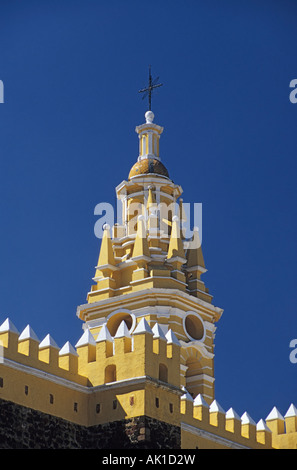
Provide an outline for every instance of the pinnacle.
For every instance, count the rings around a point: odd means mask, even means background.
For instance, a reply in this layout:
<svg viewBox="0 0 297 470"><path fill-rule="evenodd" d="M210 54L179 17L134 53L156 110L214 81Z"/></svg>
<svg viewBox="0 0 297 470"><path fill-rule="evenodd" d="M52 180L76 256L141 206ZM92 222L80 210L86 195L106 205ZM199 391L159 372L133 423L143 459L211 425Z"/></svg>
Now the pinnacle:
<svg viewBox="0 0 297 470"><path fill-rule="evenodd" d="M98 342L107 341L112 342L113 340L111 335L108 329L106 324L103 324L103 325L97 337L96 342L97 344Z"/></svg>
<svg viewBox="0 0 297 470"><path fill-rule="evenodd" d="M266 419L266 421L273 420L277 419L283 421L284 419L284 418L281 414L276 407L274 407L269 414Z"/></svg>
<svg viewBox="0 0 297 470"><path fill-rule="evenodd" d="M185 254L181 237L181 232L179 224L179 220L178 216L174 216L172 220L172 229L169 246L168 251L168 259L178 257L184 259L185 259Z"/></svg>
<svg viewBox="0 0 297 470"><path fill-rule="evenodd" d="M81 346L84 346L89 344L94 345L96 344L93 336L89 329L86 329L85 331L75 346L77 348Z"/></svg>
<svg viewBox="0 0 297 470"><path fill-rule="evenodd" d="M240 417L232 407L226 412L226 419L235 419L240 421L241 419Z"/></svg>
<svg viewBox="0 0 297 470"><path fill-rule="evenodd" d="M185 387L182 387L183 391L185 392L181 397L180 399L183 400L187 400L193 402L194 400L191 394L187 391Z"/></svg>
<svg viewBox="0 0 297 470"><path fill-rule="evenodd" d="M7 318L0 326L0 333L7 332L9 331L15 333L19 334L19 332L15 326L9 318Z"/></svg>
<svg viewBox="0 0 297 470"><path fill-rule="evenodd" d="M68 355L68 354L77 356L78 355L76 351L69 341L67 341L64 346L63 346L59 352L59 356Z"/></svg>
<svg viewBox="0 0 297 470"><path fill-rule="evenodd" d="M165 336L167 340L168 344L175 344L179 346L180 346L180 344L174 333L171 329L169 329Z"/></svg>
<svg viewBox="0 0 297 470"><path fill-rule="evenodd" d="M52 347L56 349L59 349L58 345L56 343L49 333L42 341L39 345L39 349L50 347Z"/></svg>
<svg viewBox="0 0 297 470"><path fill-rule="evenodd" d="M133 333L133 335L145 333L148 333L153 334L153 332L148 323L146 319L144 318L142 318L138 324L136 328Z"/></svg>
<svg viewBox="0 0 297 470"><path fill-rule="evenodd" d="M149 249L146 235L146 231L144 217L140 215L138 218L137 226L137 230L136 237L133 250L132 258L143 257L150 257Z"/></svg>
<svg viewBox="0 0 297 470"><path fill-rule="evenodd" d="M114 256L113 249L110 232L110 226L107 224L104 225L104 230L101 245L100 251L97 268L99 268L102 266L110 265L115 266L116 264Z"/></svg>
<svg viewBox="0 0 297 470"><path fill-rule="evenodd" d="M263 419L260 419L256 426L256 430L259 431L267 431L271 433L271 431L268 427Z"/></svg>
<svg viewBox="0 0 297 470"><path fill-rule="evenodd" d="M154 328L153 326L152 331L154 334L154 338L157 339L155 338L166 340L165 334L161 328L158 323L155 323Z"/></svg>
<svg viewBox="0 0 297 470"><path fill-rule="evenodd" d="M127 325L124 320L120 323L120 324L114 337L114 338L129 337L130 337L130 334Z"/></svg>
<svg viewBox="0 0 297 470"><path fill-rule="evenodd" d="M190 243L189 248L187 251L187 267L201 266L201 267L205 268L205 264L204 260L201 246L201 242L199 234L199 229L196 227L194 227L193 232L193 237L191 242Z"/></svg>
<svg viewBox="0 0 297 470"><path fill-rule="evenodd" d="M204 399L202 395L203 394L199 394L195 397L194 402L194 406L201 406L209 408L209 406L205 400Z"/></svg>
<svg viewBox="0 0 297 470"><path fill-rule="evenodd" d="M27 325L20 335L18 339L20 341L22 341L27 339L31 339L35 341L39 342L39 339L30 325Z"/></svg>
<svg viewBox="0 0 297 470"><path fill-rule="evenodd" d="M210 413L214 412L225 413L224 409L221 406L217 401L218 400L214 400L211 404L209 408Z"/></svg>
<svg viewBox="0 0 297 470"><path fill-rule="evenodd" d="M293 403L292 403L287 411L285 415L285 418L292 417L296 417L297 415L297 409L294 405Z"/></svg>
<svg viewBox="0 0 297 470"><path fill-rule="evenodd" d="M241 423L243 424L247 424L256 425L255 421L253 420L247 412L245 412L241 417Z"/></svg>

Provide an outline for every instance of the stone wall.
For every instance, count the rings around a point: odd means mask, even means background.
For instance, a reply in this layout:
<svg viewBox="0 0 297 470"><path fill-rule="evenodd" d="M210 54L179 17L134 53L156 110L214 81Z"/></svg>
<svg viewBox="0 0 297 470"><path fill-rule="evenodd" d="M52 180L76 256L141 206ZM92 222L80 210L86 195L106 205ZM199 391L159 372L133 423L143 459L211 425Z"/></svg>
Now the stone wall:
<svg viewBox="0 0 297 470"><path fill-rule="evenodd" d="M144 416L88 427L81 426L53 416L0 399L0 449L7 449L179 449L181 444L181 432L179 427Z"/></svg>

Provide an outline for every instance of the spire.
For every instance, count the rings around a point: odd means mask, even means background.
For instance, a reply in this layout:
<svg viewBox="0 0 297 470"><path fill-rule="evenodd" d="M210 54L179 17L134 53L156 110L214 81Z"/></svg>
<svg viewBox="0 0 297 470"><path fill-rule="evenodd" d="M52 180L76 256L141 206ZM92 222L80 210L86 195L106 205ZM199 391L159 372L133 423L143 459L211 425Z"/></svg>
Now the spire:
<svg viewBox="0 0 297 470"><path fill-rule="evenodd" d="M114 256L113 249L110 232L110 226L106 223L103 228L104 230L101 245L97 268L111 266L116 266L116 264Z"/></svg>
<svg viewBox="0 0 297 470"><path fill-rule="evenodd" d="M156 204L155 198L152 190L154 188L150 185L148 188L149 191L147 203L147 210L149 211L151 207L155 204Z"/></svg>
<svg viewBox="0 0 297 470"><path fill-rule="evenodd" d="M187 268L199 266L203 268L205 268L204 258L203 255L202 251L200 238L199 233L199 229L196 227L194 227L193 232L193 237L186 255L187 261Z"/></svg>
<svg viewBox="0 0 297 470"><path fill-rule="evenodd" d="M185 259L185 254L181 237L181 232L180 227L179 220L178 216L174 216L172 220L172 228L170 241L168 251L168 259L178 257L182 259Z"/></svg>
<svg viewBox="0 0 297 470"><path fill-rule="evenodd" d="M149 259L150 255L149 250L146 234L144 215L140 215L138 218L137 226L137 230L132 257L133 259L138 258Z"/></svg>

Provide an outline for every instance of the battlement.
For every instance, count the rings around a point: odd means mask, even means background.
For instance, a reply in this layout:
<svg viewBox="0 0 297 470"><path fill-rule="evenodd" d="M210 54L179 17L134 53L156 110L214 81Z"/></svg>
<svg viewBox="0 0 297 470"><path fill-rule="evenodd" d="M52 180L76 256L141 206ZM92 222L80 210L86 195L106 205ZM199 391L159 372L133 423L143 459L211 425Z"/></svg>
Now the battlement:
<svg viewBox="0 0 297 470"><path fill-rule="evenodd" d="M200 393L195 399L184 389L185 393L181 398L181 427L184 434L184 440L188 448L192 448L199 443L211 442L211 447L248 448L297 448L297 410L293 404L289 407L284 419L275 407L273 409L266 419L260 419L257 424L246 411L241 418L232 407L226 412L215 399L209 406Z"/></svg>
<svg viewBox="0 0 297 470"><path fill-rule="evenodd" d="M37 370L69 380L82 385L87 385L86 377L78 374L78 354L71 344L68 342L60 349L49 333L41 342L39 339L30 325L29 325L20 333L8 317L0 327L0 344L2 345L1 358L1 363L8 366L14 367L21 366L24 371Z"/></svg>
<svg viewBox="0 0 297 470"><path fill-rule="evenodd" d="M179 364L180 360L180 344L172 330L170 329L165 336L157 323L152 330L144 318L141 319L131 335L126 324L123 320L113 338L105 324L103 325L96 339L87 328L74 347L68 342L60 349L52 337L48 334L41 342L29 324L20 334L8 317L0 327L0 344L2 344L2 363L7 364L13 362L28 368L33 368L87 386L96 386L112 382L146 375L162 381L167 382L176 387L180 386Z"/></svg>
<svg viewBox="0 0 297 470"><path fill-rule="evenodd" d="M148 401L153 400L155 389L161 390L158 399L162 396L161 402L165 404L164 395L172 394L175 410L179 410L180 384L180 344L171 330L164 334L157 324L152 330L143 317L131 335L124 321L119 326L114 336L110 335L106 325L101 328L99 334L94 337L89 329L85 331L74 347L68 342L60 349L49 334L41 342L29 324L21 334L8 317L0 327L1 360L0 365L0 398L69 420L84 425L88 425L120 419L128 415L138 416L144 414L145 407L149 406L145 399L144 390L149 388ZM121 403L111 419L109 407L115 403ZM156 410L157 415L162 410Z"/></svg>
<svg viewBox="0 0 297 470"><path fill-rule="evenodd" d="M152 330L144 318L142 318L131 335L125 321L121 322L113 338L106 325L102 326L95 340L90 330L86 330L76 345L78 356L78 372L87 375L91 385L96 386L111 382L125 380L136 377L147 376L167 383L174 387L180 387L180 344L172 330L168 330L165 336L157 323Z"/></svg>
<svg viewBox="0 0 297 470"><path fill-rule="evenodd" d="M292 403L284 417L274 408L265 420L261 419L257 425L247 412L240 417L231 407L226 413L216 400L209 405L200 393L194 399L184 386L182 378L181 345L171 329L165 334L157 322L152 329L143 316L131 333L123 319L113 337L104 323L95 338L90 330L86 329L74 347L68 342L60 349L49 334L41 342L29 324L20 334L9 318L0 325L1 358L0 363L0 397L4 399L84 425L90 425L125 419L126 417L146 415L181 428L182 448L222 448L297 448L297 410Z"/></svg>

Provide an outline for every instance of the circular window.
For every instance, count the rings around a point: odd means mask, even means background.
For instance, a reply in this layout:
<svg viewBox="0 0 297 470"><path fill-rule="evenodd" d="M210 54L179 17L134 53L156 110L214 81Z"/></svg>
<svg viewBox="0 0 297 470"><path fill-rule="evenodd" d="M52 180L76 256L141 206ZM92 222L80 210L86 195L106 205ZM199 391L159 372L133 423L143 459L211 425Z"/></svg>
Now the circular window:
<svg viewBox="0 0 297 470"><path fill-rule="evenodd" d="M130 331L133 325L133 318L131 314L123 312L113 314L108 320L107 323L107 327L111 335L111 336L115 336L116 333L118 328L122 321L125 321L126 324L129 331Z"/></svg>
<svg viewBox="0 0 297 470"><path fill-rule="evenodd" d="M204 327L202 319L196 314L190 313L186 316L184 323L184 328L187 335L191 340L202 340L204 336Z"/></svg>

